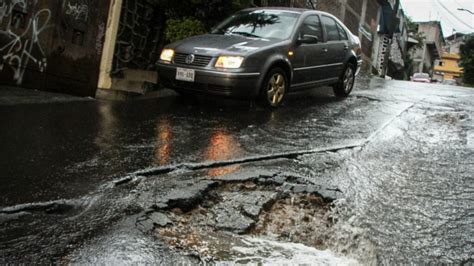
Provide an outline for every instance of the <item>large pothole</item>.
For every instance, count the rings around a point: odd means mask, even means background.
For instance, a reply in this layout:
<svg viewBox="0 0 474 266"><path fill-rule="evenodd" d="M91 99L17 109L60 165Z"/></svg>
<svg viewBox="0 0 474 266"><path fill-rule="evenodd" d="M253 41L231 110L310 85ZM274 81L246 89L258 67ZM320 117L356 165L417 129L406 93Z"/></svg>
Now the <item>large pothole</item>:
<svg viewBox="0 0 474 266"><path fill-rule="evenodd" d="M337 195L337 189L325 188L307 183L306 179L286 173L258 171L251 169L221 176L196 180L193 184L184 184L180 187L173 188L171 192L155 198L156 204L137 220L137 225L144 231L150 231L159 239L165 242L171 247L199 257L202 261L220 261L235 262L247 258L244 262L262 262L258 258L268 258L272 251L265 248L257 248L255 244L267 241L277 241L271 243L295 243L304 244L305 248L327 249L328 228L332 226L332 221L329 217L330 206L333 199L330 195ZM294 255L280 247L280 255L290 260ZM249 254L249 250L255 250L256 254Z"/></svg>

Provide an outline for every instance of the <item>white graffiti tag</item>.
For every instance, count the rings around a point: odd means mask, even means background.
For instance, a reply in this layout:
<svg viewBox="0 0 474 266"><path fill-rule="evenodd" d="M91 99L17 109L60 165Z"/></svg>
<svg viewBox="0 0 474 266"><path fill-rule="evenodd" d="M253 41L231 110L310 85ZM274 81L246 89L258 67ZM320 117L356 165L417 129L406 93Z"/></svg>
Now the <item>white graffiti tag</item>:
<svg viewBox="0 0 474 266"><path fill-rule="evenodd" d="M88 22L89 9L88 5L84 2L80 3L74 3L72 4L69 2L64 13L70 16L75 20L79 20L84 22Z"/></svg>
<svg viewBox="0 0 474 266"><path fill-rule="evenodd" d="M27 6L26 0L9 0L11 1L5 0L0 0L0 26L3 22L3 19L9 17L10 17L15 6L19 6L19 7L24 10L28 7Z"/></svg>
<svg viewBox="0 0 474 266"><path fill-rule="evenodd" d="M0 47L0 54L4 54L0 63L0 71L2 71L5 64L10 66L15 74L13 78L19 86L22 82L25 71L30 62L36 65L41 73L43 72L47 66L47 62L44 51L42 49L40 42L40 36L48 27L51 16L51 11L47 9L43 9L39 11L30 19L27 27L21 35L18 35L9 30L2 32L0 30L0 34L7 35L10 41L5 45ZM42 22L40 25L40 17Z"/></svg>

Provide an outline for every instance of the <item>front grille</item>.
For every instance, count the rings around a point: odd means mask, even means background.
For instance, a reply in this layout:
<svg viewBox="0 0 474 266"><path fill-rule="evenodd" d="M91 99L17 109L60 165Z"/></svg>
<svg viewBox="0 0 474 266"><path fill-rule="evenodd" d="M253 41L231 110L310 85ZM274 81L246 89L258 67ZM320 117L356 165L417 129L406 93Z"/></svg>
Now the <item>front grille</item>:
<svg viewBox="0 0 474 266"><path fill-rule="evenodd" d="M212 58L213 57L208 56L198 55L194 55L195 57L193 62L189 64L187 63L186 62L186 58L189 54L180 53L176 53L174 57L173 62L176 64L193 66L204 67L208 66Z"/></svg>

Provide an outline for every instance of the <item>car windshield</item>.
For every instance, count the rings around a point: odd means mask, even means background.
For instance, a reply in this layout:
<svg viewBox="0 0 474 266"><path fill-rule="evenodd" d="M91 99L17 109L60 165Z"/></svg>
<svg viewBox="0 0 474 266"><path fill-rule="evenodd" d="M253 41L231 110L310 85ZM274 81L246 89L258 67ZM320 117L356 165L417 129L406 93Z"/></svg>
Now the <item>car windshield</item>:
<svg viewBox="0 0 474 266"><path fill-rule="evenodd" d="M211 34L239 35L257 38L279 39L283 40L289 38L300 14L297 13L285 11L261 10L256 11L243 11L236 14L227 19L212 31Z"/></svg>
<svg viewBox="0 0 474 266"><path fill-rule="evenodd" d="M428 78L430 78L429 74L425 73L416 73L415 75L414 73L414 78L430 79Z"/></svg>

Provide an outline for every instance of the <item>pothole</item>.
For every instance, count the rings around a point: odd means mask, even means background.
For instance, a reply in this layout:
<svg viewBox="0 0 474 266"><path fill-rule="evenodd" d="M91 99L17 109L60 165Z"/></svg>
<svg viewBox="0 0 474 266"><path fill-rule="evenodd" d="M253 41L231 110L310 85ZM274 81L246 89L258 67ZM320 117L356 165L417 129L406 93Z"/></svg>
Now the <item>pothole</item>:
<svg viewBox="0 0 474 266"><path fill-rule="evenodd" d="M263 241L271 241L302 244L309 248L326 249L327 229L333 225L328 216L332 200L328 193L341 193L334 189L323 188L319 186L305 184L305 181L290 175L277 173L257 173L249 171L218 177L208 181L202 180L196 185L199 189L186 188L185 198L180 198L180 202L189 202L183 205L176 204L176 201L157 199L161 203L143 215L137 222L142 231L150 231L159 239L171 247L196 256L206 262L235 261L245 257L253 257L247 251L251 249L259 250L265 253L271 250L254 248L249 239L259 239ZM289 260L294 254L282 252L280 256L287 256ZM190 191L198 191L198 194L188 193ZM251 259L249 262L260 262ZM186 198L193 199L192 203ZM175 190L183 192L181 188ZM257 256L266 256L264 253Z"/></svg>
<svg viewBox="0 0 474 266"><path fill-rule="evenodd" d="M279 200L267 211L262 212L259 220L251 234L261 236L268 236L280 241L299 243L320 249L327 249L325 242L327 238L326 232L328 228L331 227L332 223L328 216L328 212L330 207L330 203L319 196L312 194L294 194L289 197Z"/></svg>

